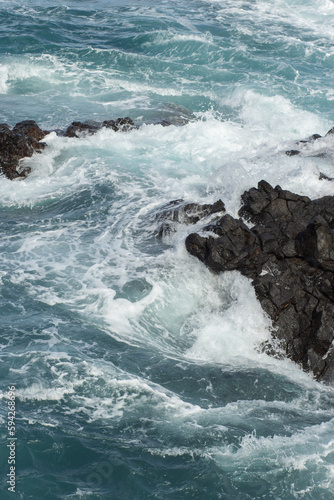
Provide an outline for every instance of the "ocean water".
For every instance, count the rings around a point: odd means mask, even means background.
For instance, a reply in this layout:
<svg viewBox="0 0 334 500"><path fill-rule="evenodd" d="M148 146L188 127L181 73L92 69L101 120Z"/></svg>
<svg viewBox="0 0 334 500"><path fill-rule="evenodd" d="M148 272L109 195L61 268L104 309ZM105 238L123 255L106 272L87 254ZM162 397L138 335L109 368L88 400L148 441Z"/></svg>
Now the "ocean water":
<svg viewBox="0 0 334 500"><path fill-rule="evenodd" d="M262 179L312 198L334 193L333 183L319 180L319 172L334 176L334 139L327 138L305 148L300 156L288 157L283 153L299 139L315 133L325 134L334 124L334 4L331 0L67 0L64 4L50 0L0 0L0 121L13 125L20 120L33 119L45 130L66 128L73 120L106 120L129 115L139 128L126 133L103 129L95 135L78 139L48 134L44 152L23 161L33 169L27 180L0 179L0 399L0 499L157 500L199 499L204 500L332 500L334 493L334 389L319 383L287 359L274 359L261 352L258 346L270 336L270 322L261 309L250 282L236 272L214 275L185 251L185 236L202 227L179 224L173 234L157 239L159 209L172 200L206 203L222 198L230 214L237 215L241 194ZM16 387L16 493L8 491L8 385ZM164 128L160 121L167 120L172 124Z"/></svg>

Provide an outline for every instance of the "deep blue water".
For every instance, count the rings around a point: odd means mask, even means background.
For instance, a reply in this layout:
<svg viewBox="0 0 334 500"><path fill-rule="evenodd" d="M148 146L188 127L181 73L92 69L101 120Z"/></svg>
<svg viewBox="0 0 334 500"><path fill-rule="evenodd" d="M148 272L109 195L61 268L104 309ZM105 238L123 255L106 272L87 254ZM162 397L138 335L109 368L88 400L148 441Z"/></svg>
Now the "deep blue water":
<svg viewBox="0 0 334 500"><path fill-rule="evenodd" d="M0 121L13 125L20 120L34 119L46 130L65 128L74 120L105 120L129 115L140 128L124 134L105 129L93 136L76 139L47 135L45 152L24 161L33 169L28 179L13 181L0 177L0 368L1 382L0 483L1 499L116 499L331 500L334 493L334 416L333 389L316 382L287 359L276 360L260 352L259 345L269 337L270 320L264 316L249 281L235 272L215 276L185 252L184 237L195 228L180 224L176 232L159 240L156 215L164 204L179 198L202 203L223 199L230 213L236 215L242 193L262 179L313 198L334 192L331 183L319 180L319 171L333 177L333 144L328 140L317 145L325 155L317 158L311 148L298 158L283 155L295 140L316 133L324 134L333 126L334 4L331 0L240 0L84 1L0 1ZM8 385L16 387L16 493L8 492ZM162 119L172 122L171 127L160 126Z"/></svg>

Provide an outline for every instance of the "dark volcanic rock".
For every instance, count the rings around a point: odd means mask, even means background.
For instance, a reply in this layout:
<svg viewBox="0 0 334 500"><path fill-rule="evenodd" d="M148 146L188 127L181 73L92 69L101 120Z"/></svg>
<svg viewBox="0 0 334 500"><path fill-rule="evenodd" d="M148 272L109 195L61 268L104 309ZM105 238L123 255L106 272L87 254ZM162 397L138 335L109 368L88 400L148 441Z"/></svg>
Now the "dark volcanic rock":
<svg viewBox="0 0 334 500"><path fill-rule="evenodd" d="M102 123L98 122L91 121L81 122L77 121L72 123L65 132L65 136L70 137L76 137L78 138L85 135L92 135L99 131L102 127L108 128L112 128L115 132L120 131L127 131L135 128L135 123L128 117L123 118L119 118L116 120L107 120Z"/></svg>
<svg viewBox="0 0 334 500"><path fill-rule="evenodd" d="M334 181L334 178L330 177L325 174L321 172L319 174L319 180L321 180Z"/></svg>
<svg viewBox="0 0 334 500"><path fill-rule="evenodd" d="M328 196L312 201L307 196L300 196L282 189L278 186L274 188L262 180L257 187L245 192L242 197L243 205L238 214L253 225L250 229L239 219L226 215L205 227L203 231L209 235L190 234L186 240L187 251L202 261L214 271L237 270L251 279L257 296L263 308L272 319L273 328L272 335L278 340L290 358L301 365L304 369L312 371L318 380L334 381L334 356L332 352L334 331L334 197ZM274 347L269 345L269 350L273 351Z"/></svg>
<svg viewBox="0 0 334 500"><path fill-rule="evenodd" d="M289 156L295 156L300 154L300 151L298 150L288 150L287 152L286 150L286 155Z"/></svg>
<svg viewBox="0 0 334 500"><path fill-rule="evenodd" d="M19 166L19 160L25 157L30 157L35 151L39 152L45 147L44 143L39 142L46 134L34 121L28 120L16 124L12 130L7 124L0 124L0 171L10 179L14 179L18 177L25 177L30 171L29 167L20 171Z"/></svg>
<svg viewBox="0 0 334 500"><path fill-rule="evenodd" d="M39 126L37 125L35 121L31 120L26 120L16 124L13 129L13 133L22 134L31 140L34 139L38 142L42 140L45 136L47 132L41 130Z"/></svg>
<svg viewBox="0 0 334 500"><path fill-rule="evenodd" d="M123 131L128 131L133 129L136 128L134 122L128 117L124 117L126 118L118 118L116 121L112 120L107 120L103 122L102 126L108 128L112 128L115 132L120 130Z"/></svg>
<svg viewBox="0 0 334 500"><path fill-rule="evenodd" d="M78 138L84 135L92 135L101 129L101 124L100 124L96 122L89 121L91 122L83 122L75 121L69 126L65 132L65 136L68 137L76 137Z"/></svg>
<svg viewBox="0 0 334 500"><path fill-rule="evenodd" d="M212 269L216 271L238 270L247 275L255 277L257 269L262 262L263 257L261 249L260 241L257 235L248 229L246 225L240 220L235 219L229 215L225 215L216 222L205 227L204 230L214 233L218 238L213 236L203 237L193 233L186 238L186 248L191 254L195 255L208 265Z"/></svg>

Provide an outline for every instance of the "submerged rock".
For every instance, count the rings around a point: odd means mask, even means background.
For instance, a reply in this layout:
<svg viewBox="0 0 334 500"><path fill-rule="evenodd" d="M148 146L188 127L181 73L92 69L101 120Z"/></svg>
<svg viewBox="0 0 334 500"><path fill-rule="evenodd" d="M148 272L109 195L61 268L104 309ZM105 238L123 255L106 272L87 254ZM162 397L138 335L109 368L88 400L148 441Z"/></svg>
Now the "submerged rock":
<svg viewBox="0 0 334 500"><path fill-rule="evenodd" d="M333 381L334 369L334 355L332 349L334 331L334 196L328 196L315 200L286 191L279 186L274 187L262 180L257 187L245 192L242 197L243 204L238 214L254 226L248 228L242 220L225 215L215 222L208 225L202 230L202 235L191 233L186 240L186 247L189 253L197 257L214 271L237 270L251 279L257 296L264 310L272 320L272 335L275 340L271 345L265 345L268 352L277 353L277 342L290 358L301 365L305 370L312 372L318 380Z"/></svg>
<svg viewBox="0 0 334 500"><path fill-rule="evenodd" d="M220 200L212 204L207 204L187 203L180 199L178 200L174 200L161 207L154 220L159 223L158 236L161 237L165 236L176 230L176 226L179 224L195 224L203 218L225 212L225 204Z"/></svg>
<svg viewBox="0 0 334 500"><path fill-rule="evenodd" d="M300 155L312 157L321 157L327 155L328 151L332 151L333 145L334 127L323 136L318 134L314 134L309 137L305 139L299 140L293 143L293 149L286 150L285 153L288 156L293 156Z"/></svg>
<svg viewBox="0 0 334 500"><path fill-rule="evenodd" d="M12 129L6 124L0 124L0 172L10 179L14 179L18 177L26 177L30 170L30 168L25 168L20 170L19 165L20 160L25 157L31 157L35 151L40 152L45 146L45 144L40 142L48 132L42 131L35 122L31 120L26 120L15 125Z"/></svg>
<svg viewBox="0 0 334 500"><path fill-rule="evenodd" d="M334 181L334 178L333 177L329 177L329 176L321 172L319 174L319 180L321 180Z"/></svg>

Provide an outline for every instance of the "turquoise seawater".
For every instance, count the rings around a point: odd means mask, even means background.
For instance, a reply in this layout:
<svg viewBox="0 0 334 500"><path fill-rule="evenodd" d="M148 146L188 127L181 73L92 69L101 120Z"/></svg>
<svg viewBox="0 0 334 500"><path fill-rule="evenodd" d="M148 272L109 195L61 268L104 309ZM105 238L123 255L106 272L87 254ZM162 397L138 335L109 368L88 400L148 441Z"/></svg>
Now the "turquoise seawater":
<svg viewBox="0 0 334 500"><path fill-rule="evenodd" d="M207 500L332 500L334 493L334 389L318 383L288 360L270 358L258 348L269 337L270 321L263 313L249 281L236 272L214 275L185 251L184 240L195 229L179 223L176 232L159 240L157 214L163 205L175 199L204 203L223 199L230 214L237 215L241 194L262 179L313 198L334 193L332 182L319 181L319 171L334 177L334 145L329 138L293 158L283 154L296 140L316 133L325 134L334 124L334 3L330 0L135 0L69 0L64 3L48 0L0 0L0 121L13 125L20 120L33 119L45 130L66 128L73 120L106 120L129 115L140 128L124 134L107 129L81 139L60 137L52 131L45 139L47 149L24 161L33 171L25 181L0 178L0 499L46 500L67 499L96 500L196 499ZM8 385L16 387L16 493L8 491ZM172 122L168 128L161 125L162 119Z"/></svg>

